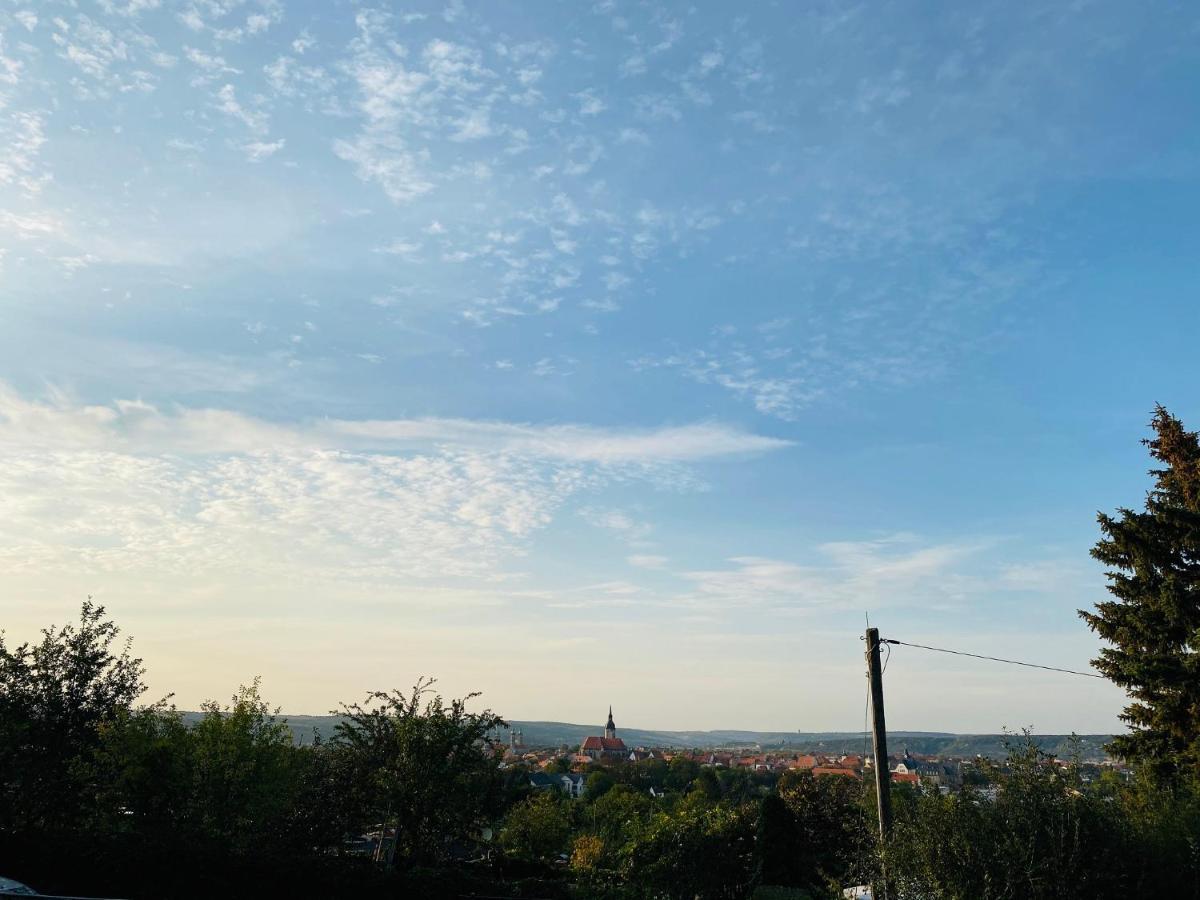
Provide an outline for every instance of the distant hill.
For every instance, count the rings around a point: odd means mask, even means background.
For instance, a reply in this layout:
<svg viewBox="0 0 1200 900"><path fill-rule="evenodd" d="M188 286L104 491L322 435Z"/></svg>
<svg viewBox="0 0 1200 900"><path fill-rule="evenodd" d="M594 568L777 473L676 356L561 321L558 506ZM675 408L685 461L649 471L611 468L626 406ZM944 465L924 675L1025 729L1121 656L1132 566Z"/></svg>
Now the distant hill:
<svg viewBox="0 0 1200 900"><path fill-rule="evenodd" d="M688 731L666 731L620 728L617 732L629 747L643 746L704 749L724 747L755 747L792 750L803 753L850 754L869 753L869 736L861 732L763 732L738 730ZM914 753L969 757L978 755L994 758L1004 758L1006 734L967 735L938 732L891 731L888 736L889 749L894 755L907 750ZM543 721L514 721L510 725L522 732L524 744L531 749L561 746L577 747L586 736L602 733L602 726ZM280 717L286 720L297 743L311 743L318 733L325 740L333 737L340 716L287 715ZM1079 750L1084 760L1102 760L1106 755L1102 747L1112 739L1112 735L1079 735ZM1044 751L1062 757L1071 755L1070 735L1052 734L1035 736ZM185 722L193 722L199 718L199 713L184 712ZM507 739L507 731L500 737Z"/></svg>

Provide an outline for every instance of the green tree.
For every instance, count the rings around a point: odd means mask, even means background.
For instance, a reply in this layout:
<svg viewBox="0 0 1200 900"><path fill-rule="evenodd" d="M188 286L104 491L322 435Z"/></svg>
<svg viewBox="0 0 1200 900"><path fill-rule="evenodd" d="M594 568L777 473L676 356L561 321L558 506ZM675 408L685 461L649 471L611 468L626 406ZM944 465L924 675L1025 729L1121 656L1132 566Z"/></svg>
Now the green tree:
<svg viewBox="0 0 1200 900"><path fill-rule="evenodd" d="M356 772L356 790L364 826L382 823L395 830L394 854L411 863L432 863L447 859L453 841L471 837L498 811L502 794L497 755L490 735L507 723L489 710L469 713L467 705L477 694L447 702L433 691L433 679L420 679L408 695L400 691L370 693L365 707L359 704L343 706L344 720L338 725L334 743L345 754Z"/></svg>
<svg viewBox="0 0 1200 900"><path fill-rule="evenodd" d="M689 797L671 813L660 812L631 836L621 851L621 872L627 883L637 886L649 897L685 900L746 897L755 877L753 851L756 819L753 806L733 807L701 801L692 803Z"/></svg>
<svg viewBox="0 0 1200 900"><path fill-rule="evenodd" d="M1141 870L1158 869L1163 856L1147 857L1147 844L1138 841L1120 804L1108 791L1089 792L1072 766L1062 768L1042 752L1028 735L1009 743L1009 755L1003 768L992 767L988 773L994 793L988 800L971 790L946 796L926 789L895 803L896 825L888 851L888 868L900 898L977 898L981 900L1022 897L1031 900L1094 900L1169 895L1188 882L1172 871L1173 889L1160 894L1149 890Z"/></svg>
<svg viewBox="0 0 1200 900"><path fill-rule="evenodd" d="M665 783L669 770L668 764L663 760L655 758L640 761L634 764L633 771L632 783L637 789L648 791L651 787L660 792L665 789Z"/></svg>
<svg viewBox="0 0 1200 900"><path fill-rule="evenodd" d="M521 858L542 861L552 861L567 850L571 834L571 815L569 801L556 791L539 791L511 810L505 820L499 835L500 846L508 853Z"/></svg>
<svg viewBox="0 0 1200 900"><path fill-rule="evenodd" d="M639 793L624 785L618 785L598 798L592 806L590 820L595 831L611 846L618 846L625 838L647 822L656 810L654 802L647 795Z"/></svg>
<svg viewBox="0 0 1200 900"><path fill-rule="evenodd" d="M720 800L722 793L721 784L714 770L710 767L702 768L694 781L691 789L692 793L697 794L710 801Z"/></svg>
<svg viewBox="0 0 1200 900"><path fill-rule="evenodd" d="M129 641L115 648L119 629L104 617L105 609L88 599L82 606L78 625L44 628L40 642L9 648L0 632L0 828L61 828L75 826L90 810L95 798L94 755L99 745L101 729L126 714L144 690L142 661L131 656Z"/></svg>
<svg viewBox="0 0 1200 900"><path fill-rule="evenodd" d="M96 761L99 806L96 827L111 832L129 831L164 840L190 820L194 806L192 797L194 760L192 732L186 727L180 713L160 705L125 711L101 726Z"/></svg>
<svg viewBox="0 0 1200 900"><path fill-rule="evenodd" d="M1093 664L1101 673L1126 690L1132 700L1121 715L1132 730L1115 738L1109 748L1120 757L1148 765L1157 775L1168 776L1185 773L1200 777L1200 438L1159 405L1151 423L1154 436L1143 441L1162 468L1151 469L1155 487L1146 496L1144 512L1121 508L1114 517L1101 513L1098 518L1103 537L1093 548L1092 555L1107 566L1111 599L1096 604L1095 612L1080 610L1080 615L1107 644Z"/></svg>
<svg viewBox="0 0 1200 900"><path fill-rule="evenodd" d="M606 771L596 771L589 775L585 784L583 796L585 800L594 801L602 797L613 788L616 782L613 776Z"/></svg>
<svg viewBox="0 0 1200 900"><path fill-rule="evenodd" d="M194 813L202 831L234 849L280 843L285 838L282 833L298 781L297 755L287 723L277 719L278 710L272 711L261 697L258 678L249 686L242 686L225 709L214 700L202 704L203 716L192 730Z"/></svg>
<svg viewBox="0 0 1200 900"><path fill-rule="evenodd" d="M791 856L799 882L793 886L807 887L820 896L832 884L861 883L870 879L875 853L874 822L863 806L864 796L861 783L841 776L814 777L809 771L793 770L785 773L779 780L778 794L790 813L794 827L789 849L781 851Z"/></svg>
<svg viewBox="0 0 1200 900"><path fill-rule="evenodd" d="M688 790L700 771L699 765L693 760L682 755L677 755L671 761L663 782L665 787L673 791L684 792Z"/></svg>
<svg viewBox="0 0 1200 900"><path fill-rule="evenodd" d="M548 773L557 774L565 774L571 772L571 766L570 759L566 756L555 757L551 765L547 770Z"/></svg>

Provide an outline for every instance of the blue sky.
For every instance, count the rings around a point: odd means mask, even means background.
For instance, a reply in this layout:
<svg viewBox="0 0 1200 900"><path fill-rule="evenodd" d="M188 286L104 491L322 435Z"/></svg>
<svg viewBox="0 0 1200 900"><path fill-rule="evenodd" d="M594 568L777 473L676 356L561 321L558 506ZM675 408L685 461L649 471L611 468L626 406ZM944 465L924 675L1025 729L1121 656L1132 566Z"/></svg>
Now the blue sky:
<svg viewBox="0 0 1200 900"><path fill-rule="evenodd" d="M960 4L288 3L265 0L4 2L0 14L0 595L11 638L67 617L90 592L135 635L154 689L189 707L262 673L268 698L304 713L430 674L514 717L596 721L610 701L625 724L658 727L861 728L863 614L896 638L1082 669L1098 647L1074 613L1102 596L1103 577L1089 559L1096 510L1137 504L1147 486L1141 438L1155 401L1197 423L1198 13L1186 3ZM888 668L889 722L897 729L1095 731L1116 728L1122 695L1105 683L896 650Z"/></svg>

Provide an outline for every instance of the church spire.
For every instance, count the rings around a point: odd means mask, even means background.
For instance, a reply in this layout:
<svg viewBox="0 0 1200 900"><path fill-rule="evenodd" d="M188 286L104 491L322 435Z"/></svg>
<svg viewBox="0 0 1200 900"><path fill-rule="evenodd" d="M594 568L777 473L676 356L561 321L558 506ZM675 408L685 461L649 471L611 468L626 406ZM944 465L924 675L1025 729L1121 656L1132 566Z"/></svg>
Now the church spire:
<svg viewBox="0 0 1200 900"><path fill-rule="evenodd" d="M616 734L615 724L614 724L611 705L610 705L607 722L605 728L605 738L615 738Z"/></svg>

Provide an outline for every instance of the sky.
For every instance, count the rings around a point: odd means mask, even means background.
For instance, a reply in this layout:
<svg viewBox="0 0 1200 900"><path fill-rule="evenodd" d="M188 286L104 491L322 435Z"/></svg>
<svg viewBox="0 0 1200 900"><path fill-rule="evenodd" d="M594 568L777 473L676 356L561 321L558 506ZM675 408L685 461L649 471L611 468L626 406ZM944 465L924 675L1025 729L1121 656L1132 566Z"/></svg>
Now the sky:
<svg viewBox="0 0 1200 900"><path fill-rule="evenodd" d="M191 709L261 675L263 696L290 713L319 713L425 676L510 718L602 723L611 702L619 727L861 730L864 719L863 631L867 618L888 638L1083 670L1101 646L1075 613L1105 597L1103 572L1089 557L1097 511L1139 505L1149 484L1142 439L1157 401L1197 428L1200 8L1169 2L751 3L520 2L379 4L329 0L0 0L0 621L11 644L73 618L88 594L104 604L146 660L150 693ZM891 728L949 731L1110 732L1124 696L1107 682L893 647L884 682Z"/></svg>

